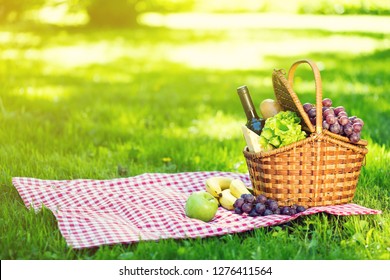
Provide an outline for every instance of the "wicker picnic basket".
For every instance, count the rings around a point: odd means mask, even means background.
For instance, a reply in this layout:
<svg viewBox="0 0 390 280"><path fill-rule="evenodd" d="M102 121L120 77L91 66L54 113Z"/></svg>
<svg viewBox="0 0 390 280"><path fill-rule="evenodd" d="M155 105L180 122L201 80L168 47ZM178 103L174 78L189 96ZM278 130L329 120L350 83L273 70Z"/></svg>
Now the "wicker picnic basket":
<svg viewBox="0 0 390 280"><path fill-rule="evenodd" d="M305 139L284 147L265 152L254 153L248 151L246 147L243 152L245 157L254 192L256 195L263 194L269 198L276 199L281 206L296 204L308 207L335 205L349 203L354 196L363 162L368 151L366 147L368 141L362 140L355 144L351 143L347 137L340 136L322 128L322 84L319 70L315 63L309 60L299 60L292 65L288 73L288 81L285 77L283 70L274 70L272 77L275 96L283 109L296 112L301 119L302 128L310 135ZM316 126L312 124L296 94L292 89L295 70L301 64L309 64L314 74L316 94Z"/></svg>

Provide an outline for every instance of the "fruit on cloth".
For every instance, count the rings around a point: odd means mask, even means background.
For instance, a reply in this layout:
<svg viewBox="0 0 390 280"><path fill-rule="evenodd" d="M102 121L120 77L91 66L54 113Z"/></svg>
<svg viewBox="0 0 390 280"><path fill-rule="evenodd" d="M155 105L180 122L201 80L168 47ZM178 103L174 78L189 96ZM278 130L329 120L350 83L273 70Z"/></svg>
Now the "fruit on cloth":
<svg viewBox="0 0 390 280"><path fill-rule="evenodd" d="M186 201L185 208L185 212L186 216L200 220L206 222L212 220L216 213L219 205L217 199L209 193L204 191L199 191L191 194Z"/></svg>
<svg viewBox="0 0 390 280"><path fill-rule="evenodd" d="M211 177L206 180L206 191L213 195L214 197L218 198L221 196L221 192L224 190L229 188L231 183L233 180L234 179L229 177L223 176L214 176L216 177Z"/></svg>
<svg viewBox="0 0 390 280"><path fill-rule="evenodd" d="M278 102L278 101L271 99L264 99L260 104L260 111L264 119L267 119L274 116L281 111L283 110Z"/></svg>
<svg viewBox="0 0 390 280"><path fill-rule="evenodd" d="M270 146L274 148L277 148L285 146L301 140L306 138L306 133L302 129L300 123L300 119L295 112L289 111L281 111L274 116L267 119L259 140L261 146L266 150L271 150Z"/></svg>
<svg viewBox="0 0 390 280"><path fill-rule="evenodd" d="M234 179L230 177L220 176L216 176L218 177L213 177L218 183L222 191L223 190L224 190L229 188L231 183Z"/></svg>
<svg viewBox="0 0 390 280"><path fill-rule="evenodd" d="M348 117L348 114L343 106L332 107L332 100L328 98L324 98L322 101L322 127L336 134L347 137L353 143L359 142L361 138L360 134L365 122L355 116ZM310 103L306 103L302 106L309 117L311 122L315 125L316 123L316 114L315 105Z"/></svg>
<svg viewBox="0 0 390 280"><path fill-rule="evenodd" d="M222 191L222 194L220 198L219 197L219 202L221 205L223 207L228 210L233 210L234 208L234 206L233 206L237 199L236 197L231 194L230 189L226 189Z"/></svg>
<svg viewBox="0 0 390 280"><path fill-rule="evenodd" d="M222 190L219 184L219 181L214 177L212 177L206 180L206 185L205 187L207 192L211 194L214 197L219 198L221 195Z"/></svg>
<svg viewBox="0 0 390 280"><path fill-rule="evenodd" d="M232 210L234 209L233 205L239 196L240 198L242 194L251 194L249 190L246 186L242 180L229 177L221 176L214 176L216 177L211 177L206 180L206 192L212 195L218 202L221 206L228 210Z"/></svg>
<svg viewBox="0 0 390 280"><path fill-rule="evenodd" d="M239 179L235 179L233 180L232 180L229 188L232 195L236 197L236 198L240 198L242 194L250 194L250 193L243 181L242 181Z"/></svg>
<svg viewBox="0 0 390 280"><path fill-rule="evenodd" d="M295 205L279 207L277 200L270 199L263 195L254 196L251 194L242 194L241 197L236 200L233 206L234 208L234 212L241 215L246 214L251 217L273 215L271 214L288 215L293 215L305 211L305 207L294 204Z"/></svg>

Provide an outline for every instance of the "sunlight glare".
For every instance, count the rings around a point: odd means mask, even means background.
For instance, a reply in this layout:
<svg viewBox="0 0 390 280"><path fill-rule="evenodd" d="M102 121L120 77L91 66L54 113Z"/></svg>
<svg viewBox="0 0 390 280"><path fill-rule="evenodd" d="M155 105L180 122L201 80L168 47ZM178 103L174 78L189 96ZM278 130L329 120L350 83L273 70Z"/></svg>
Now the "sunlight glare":
<svg viewBox="0 0 390 280"><path fill-rule="evenodd" d="M54 6L46 6L39 10L36 16L38 20L44 23L63 25L83 25L87 23L89 19L86 13L81 11L77 12L69 13L69 8L68 3L65 2Z"/></svg>
<svg viewBox="0 0 390 280"><path fill-rule="evenodd" d="M227 70L264 69L273 66L266 64L266 57L276 55L286 57L292 56L305 55L308 53L321 51L325 52L358 54L369 53L384 46L379 46L377 40L366 37L352 36L347 40L342 36L335 35L323 38L292 39L283 41L263 41L260 39L256 42L249 43L240 41L210 42L195 44L190 44L175 47L168 52L168 57L174 62L179 63L183 63L192 68L202 68Z"/></svg>
<svg viewBox="0 0 390 280"><path fill-rule="evenodd" d="M12 44L14 47L15 45L22 46L29 46L36 45L40 43L40 37L32 33L20 32L16 32L18 33L4 31L0 33L0 44Z"/></svg>
<svg viewBox="0 0 390 280"><path fill-rule="evenodd" d="M148 13L140 17L140 22L148 26L165 27L175 30L207 30L228 32L231 36L225 41L205 41L201 43L194 42L176 46L168 51L167 57L173 62L182 63L193 68L205 68L210 69L233 70L268 68L273 66L265 64L268 56L276 55L286 57L304 55L317 52L348 53L356 55L369 53L378 49L384 49L389 47L389 40L379 41L375 38L367 36L349 35L347 40L344 34L316 37L296 38L288 36L290 31L315 29L342 32L382 32L390 35L390 17L356 16L335 16L268 14L216 14L180 13L163 15L156 13ZM268 37L265 41L259 31L259 36L251 35L251 40L242 40L241 32L254 32L257 28L260 32L264 29L277 29L280 35L284 35L278 30L285 30L286 39L276 37L271 42Z"/></svg>
<svg viewBox="0 0 390 280"><path fill-rule="evenodd" d="M68 46L55 46L46 48L39 52L40 53L40 57L47 65L58 66L70 69L76 67L84 67L94 65L102 65L114 62L116 60L128 57L135 57L141 59L145 59L148 54L148 49L140 47L126 46L121 43L118 43L114 41L108 41L104 40L99 42L89 43L84 42Z"/></svg>
<svg viewBox="0 0 390 280"><path fill-rule="evenodd" d="M38 97L49 101L58 102L62 96L63 97L66 93L65 88L62 86L47 86L37 87L30 86L26 87L23 87L19 88L17 94L24 96L31 97Z"/></svg>
<svg viewBox="0 0 390 280"><path fill-rule="evenodd" d="M240 131L242 130L236 128L241 127L242 123L242 119L235 119L234 117L224 114L222 111L218 110L215 115L205 115L201 117L203 118L193 119L191 127L180 127L173 123L171 123L165 129L164 127L163 135L171 136L175 136L179 138L185 138L193 136L200 137L205 137L221 141L229 139L235 139L241 137Z"/></svg>
<svg viewBox="0 0 390 280"><path fill-rule="evenodd" d="M185 46L178 46L168 51L168 56L172 62L179 63L183 63L192 68L202 68L228 70L236 70L255 69L260 67L264 67L263 55L260 48L259 50L256 45L242 45L238 43L230 42L222 42L214 43L210 42L208 43L192 44Z"/></svg>
<svg viewBox="0 0 390 280"><path fill-rule="evenodd" d="M145 13L139 19L140 23L151 26L165 27L173 29L195 29L218 30L229 30L246 28L289 29L308 29L344 32L355 32L381 33L390 34L390 16L374 16L334 15L308 15L269 13L250 13L218 14L196 13L177 13L171 14Z"/></svg>

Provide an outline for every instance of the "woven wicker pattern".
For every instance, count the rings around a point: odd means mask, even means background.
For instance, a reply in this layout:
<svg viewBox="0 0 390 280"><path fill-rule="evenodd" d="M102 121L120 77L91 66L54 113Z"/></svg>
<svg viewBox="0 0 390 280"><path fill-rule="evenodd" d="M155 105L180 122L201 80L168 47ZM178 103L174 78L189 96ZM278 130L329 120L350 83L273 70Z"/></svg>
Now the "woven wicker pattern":
<svg viewBox="0 0 390 280"><path fill-rule="evenodd" d="M296 112L303 120L302 127L311 133L308 138L284 147L279 148L268 152L254 153L243 151L254 190L256 194L263 194L278 201L280 205L286 205L299 204L308 207L334 205L349 203L353 199L361 169L365 156L368 151L365 147L367 141L362 141L357 144L351 144L347 138L338 136L326 130L322 130L322 103L322 94L319 70L313 62L306 60L297 61L290 69L288 82L281 71L275 70L273 76L273 82L276 97L284 109ZM307 63L312 67L316 82L316 102L317 116L321 117L321 121L316 123L315 127L311 124L297 96L292 89L292 80L296 67L303 63Z"/></svg>
<svg viewBox="0 0 390 280"><path fill-rule="evenodd" d="M284 70L274 70L272 78L273 82L274 92L276 98L280 104L283 110L296 112L299 117L303 120L301 124L302 125L302 129L308 132L314 132L315 130L314 126L311 123L309 118L305 112L304 113L303 107L299 99L292 89L288 82L284 76Z"/></svg>

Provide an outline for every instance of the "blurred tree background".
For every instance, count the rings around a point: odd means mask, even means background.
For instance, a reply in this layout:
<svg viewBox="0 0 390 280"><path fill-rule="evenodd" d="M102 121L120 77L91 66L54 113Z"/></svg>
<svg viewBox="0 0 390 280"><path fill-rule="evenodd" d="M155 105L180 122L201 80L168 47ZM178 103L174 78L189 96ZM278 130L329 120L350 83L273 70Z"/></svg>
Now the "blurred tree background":
<svg viewBox="0 0 390 280"><path fill-rule="evenodd" d="M390 15L390 1L386 0L321 0L317 1L297 0L284 1L260 0L250 0L232 1L216 0L212 1L206 0L188 0L184 1L176 0L112 0L108 1L102 0L0 0L0 22L16 22L25 19L37 19L46 20L50 23L55 23L60 24L64 18L68 18L68 23L79 24L88 24L92 26L133 26L137 25L137 18L140 14L148 12L168 13L175 12L202 12L225 13L249 12L253 13L278 12L285 12L303 14L355 14Z"/></svg>

